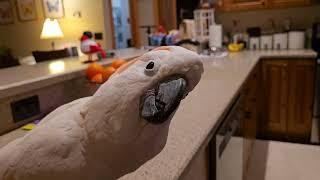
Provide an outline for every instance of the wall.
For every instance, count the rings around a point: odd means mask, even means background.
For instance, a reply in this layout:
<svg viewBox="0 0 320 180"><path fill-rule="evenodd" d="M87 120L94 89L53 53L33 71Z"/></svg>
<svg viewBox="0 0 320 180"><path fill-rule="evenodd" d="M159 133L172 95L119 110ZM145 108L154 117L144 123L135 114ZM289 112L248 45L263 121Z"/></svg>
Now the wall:
<svg viewBox="0 0 320 180"><path fill-rule="evenodd" d="M239 20L239 24L237 30L241 31L245 31L246 27L258 26L267 29L271 27L270 19L272 18L275 22L278 27L282 25L288 18L292 19L293 28L310 28L312 24L316 19L320 21L320 5L316 6L305 7L293 8L283 9L265 10L261 10L241 12L219 13L218 11L216 14L216 23L222 23L225 31L229 32L233 30L233 25L232 20Z"/></svg>
<svg viewBox="0 0 320 180"><path fill-rule="evenodd" d="M110 35L105 34L104 18L103 11L103 0L97 0L93 1L87 0L63 0L64 4L65 16L64 18L59 19L60 25L64 34L64 38L55 40L56 46L57 49L65 47L71 45L75 45L79 46L79 39L81 36L83 31L89 30L95 32L104 32L104 40L99 42L104 46L107 45L107 41L110 41ZM51 50L51 40L41 40L40 35L44 18L42 4L42 0L35 0L38 17L38 19L34 21L22 22L19 21L17 15L16 8L13 9L15 20L14 24L0 26L0 43L7 46L12 49L14 55L18 57L19 56L24 56L31 55L31 52L35 50ZM77 11L81 11L82 17L78 18L79 17L72 15ZM13 5L15 0L11 0Z"/></svg>

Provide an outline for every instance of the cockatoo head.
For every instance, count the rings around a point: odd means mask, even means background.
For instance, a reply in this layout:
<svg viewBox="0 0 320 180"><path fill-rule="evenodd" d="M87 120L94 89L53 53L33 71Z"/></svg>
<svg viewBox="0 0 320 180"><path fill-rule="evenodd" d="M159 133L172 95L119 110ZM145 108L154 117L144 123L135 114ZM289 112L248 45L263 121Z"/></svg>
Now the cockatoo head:
<svg viewBox="0 0 320 180"><path fill-rule="evenodd" d="M182 100L193 90L200 80L203 70L203 66L199 56L195 53L180 47L171 46L169 47L161 47L149 52L119 68L110 79L99 88L82 113L84 117L85 127L88 133L89 139L93 139L95 143L104 145L97 153L111 153L115 159L111 160L114 168L122 169L120 174L131 172L156 155L163 149L166 144L170 121Z"/></svg>

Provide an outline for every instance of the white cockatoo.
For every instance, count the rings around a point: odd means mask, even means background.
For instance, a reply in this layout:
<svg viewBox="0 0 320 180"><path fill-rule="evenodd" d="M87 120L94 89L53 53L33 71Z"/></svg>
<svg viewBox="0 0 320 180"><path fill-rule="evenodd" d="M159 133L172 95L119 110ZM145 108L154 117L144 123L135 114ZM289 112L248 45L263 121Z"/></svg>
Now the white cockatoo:
<svg viewBox="0 0 320 180"><path fill-rule="evenodd" d="M166 143L171 119L180 103L199 82L203 71L203 66L199 56L195 53L180 47L160 47L141 56L121 67L115 72L109 80L102 85L93 96L77 100L58 108L43 119L39 125L25 136L10 143L0 150L0 180L107 180L112 180L134 171L161 151Z"/></svg>

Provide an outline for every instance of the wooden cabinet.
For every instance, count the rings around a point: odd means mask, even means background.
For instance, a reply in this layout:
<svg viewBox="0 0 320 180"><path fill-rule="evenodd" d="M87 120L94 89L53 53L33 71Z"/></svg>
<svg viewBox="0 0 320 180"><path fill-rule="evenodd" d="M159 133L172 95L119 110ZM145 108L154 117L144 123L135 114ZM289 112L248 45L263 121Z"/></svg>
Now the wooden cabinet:
<svg viewBox="0 0 320 180"><path fill-rule="evenodd" d="M313 102L314 96L314 87L315 65L315 60L295 60L293 64L289 66L290 77L289 81L290 87L288 102L288 114L287 133L289 134L290 138L298 141L302 140L308 140L311 129L312 121Z"/></svg>
<svg viewBox="0 0 320 180"><path fill-rule="evenodd" d="M310 3L310 0L267 0L267 6L271 8L281 7L285 8L288 7L301 6L306 5Z"/></svg>
<svg viewBox="0 0 320 180"><path fill-rule="evenodd" d="M284 60L264 60L262 63L262 72L263 76L262 80L263 80L262 88L264 100L263 108L263 112L262 114L263 118L260 126L261 128L261 134L266 135L272 134L274 136L278 137L282 137L286 135L286 126L288 107L288 61Z"/></svg>
<svg viewBox="0 0 320 180"><path fill-rule="evenodd" d="M259 93L260 72L260 64L259 63L254 69L248 78L244 85L242 92L244 96L242 107L242 111L243 133L243 140L244 138L243 147L243 179L245 180L246 179L249 166L250 158L256 137L257 125L258 118L260 110L260 102L259 98L260 94Z"/></svg>
<svg viewBox="0 0 320 180"><path fill-rule="evenodd" d="M304 142L308 141L311 131L312 111L314 88L314 75L315 61L311 59L299 60L292 59L284 60L276 60L272 59L270 60L263 60L262 65L262 77L263 105L262 120L259 126L259 135L264 138L289 141L295 141Z"/></svg>
<svg viewBox="0 0 320 180"><path fill-rule="evenodd" d="M311 2L311 0L219 0L218 5L218 9L222 10L223 11L234 11L249 10L253 10L269 8L285 8L299 6L309 5Z"/></svg>
<svg viewBox="0 0 320 180"><path fill-rule="evenodd" d="M267 0L221 0L220 4L222 9L225 11L229 11L244 10L257 9L264 8L265 6L265 1Z"/></svg>

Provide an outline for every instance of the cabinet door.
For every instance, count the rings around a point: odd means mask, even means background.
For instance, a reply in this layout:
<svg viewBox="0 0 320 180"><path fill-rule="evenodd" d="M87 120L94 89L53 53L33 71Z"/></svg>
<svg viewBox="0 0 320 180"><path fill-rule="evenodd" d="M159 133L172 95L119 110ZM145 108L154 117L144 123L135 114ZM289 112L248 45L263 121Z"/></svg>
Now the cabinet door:
<svg viewBox="0 0 320 180"><path fill-rule="evenodd" d="M288 61L284 60L264 60L262 70L263 68L263 99L264 97L263 104L263 115L262 113L263 119L260 128L262 134L260 135L270 138L280 138L286 136L286 123L287 119L288 99Z"/></svg>
<svg viewBox="0 0 320 180"><path fill-rule="evenodd" d="M267 3L268 3L268 7L273 8L280 7L287 8L285 7L301 6L306 5L310 3L310 0L268 0Z"/></svg>
<svg viewBox="0 0 320 180"><path fill-rule="evenodd" d="M255 9L264 8L266 0L220 0L219 5L224 11L229 11L246 10Z"/></svg>
<svg viewBox="0 0 320 180"><path fill-rule="evenodd" d="M260 111L258 88L259 88L260 76L260 64L255 67L255 68L249 77L243 88L244 98L242 109L243 115L242 114L243 128L243 135L244 139L243 146L243 180L247 179L247 174L249 166L250 159L252 152L252 151L256 137L257 126L258 116L258 112Z"/></svg>
<svg viewBox="0 0 320 180"><path fill-rule="evenodd" d="M290 88L289 99L288 120L287 129L289 138L293 140L304 141L308 141L311 132L313 103L314 91L315 64L315 61L311 59L309 60L294 60L290 65L290 81L289 90Z"/></svg>

